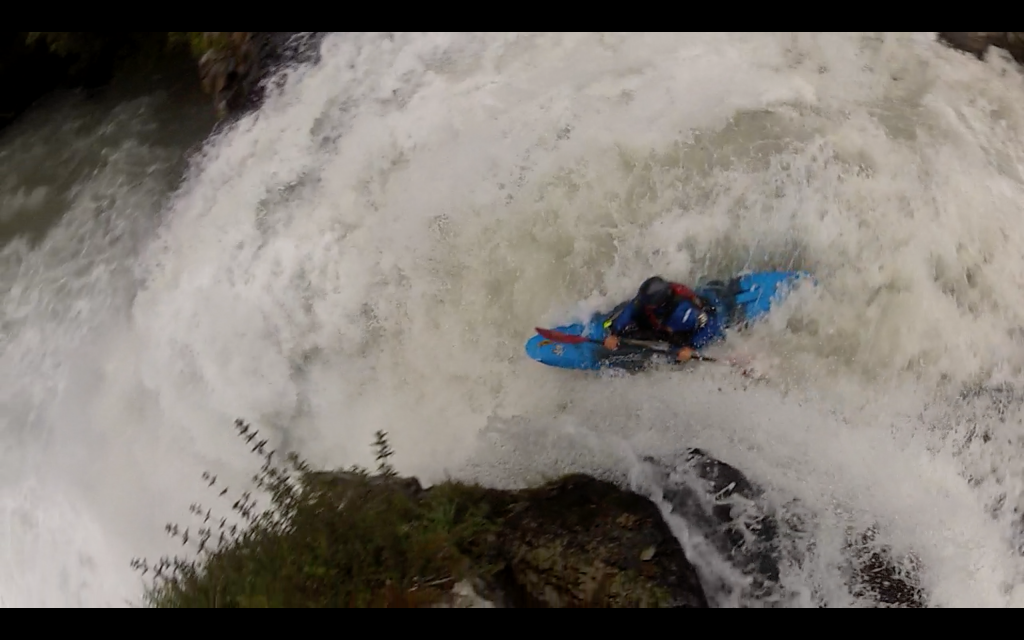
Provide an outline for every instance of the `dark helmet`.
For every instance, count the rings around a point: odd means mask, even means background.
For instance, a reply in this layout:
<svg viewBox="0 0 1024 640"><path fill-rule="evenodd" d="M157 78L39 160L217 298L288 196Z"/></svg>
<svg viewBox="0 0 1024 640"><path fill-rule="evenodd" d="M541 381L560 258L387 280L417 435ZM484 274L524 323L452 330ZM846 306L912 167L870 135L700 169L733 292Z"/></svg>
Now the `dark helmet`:
<svg viewBox="0 0 1024 640"><path fill-rule="evenodd" d="M670 283L658 276L654 276L643 282L638 291L637 299L643 306L654 307L658 307L669 301L672 295L672 291Z"/></svg>

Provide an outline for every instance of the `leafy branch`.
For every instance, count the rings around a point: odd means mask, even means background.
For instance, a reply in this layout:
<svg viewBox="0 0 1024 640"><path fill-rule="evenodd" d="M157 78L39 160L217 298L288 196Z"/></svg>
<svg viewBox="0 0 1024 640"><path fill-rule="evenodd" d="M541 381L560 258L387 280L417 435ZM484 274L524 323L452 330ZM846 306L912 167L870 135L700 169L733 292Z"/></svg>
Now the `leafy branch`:
<svg viewBox="0 0 1024 640"><path fill-rule="evenodd" d="M264 460L260 471L252 477L257 488L269 497L269 506L261 512L251 491L245 491L231 504L232 516L220 517L200 502L190 505L195 529L168 523L166 533L194 551L191 557L162 557L154 564L138 558L132 560L132 568L153 579L144 596L147 605L164 608L220 607L309 607L418 606L436 601L467 571L467 563L460 550L494 527L473 488L445 484L424 492L410 492L388 460L394 455L385 432L377 431L374 442L379 474L374 477L360 466L341 472L315 472L295 453L288 454L283 465L275 464L275 451L266 451L267 441L240 419L234 424L239 436ZM218 477L206 471L201 479L223 499L230 489L218 487Z"/></svg>

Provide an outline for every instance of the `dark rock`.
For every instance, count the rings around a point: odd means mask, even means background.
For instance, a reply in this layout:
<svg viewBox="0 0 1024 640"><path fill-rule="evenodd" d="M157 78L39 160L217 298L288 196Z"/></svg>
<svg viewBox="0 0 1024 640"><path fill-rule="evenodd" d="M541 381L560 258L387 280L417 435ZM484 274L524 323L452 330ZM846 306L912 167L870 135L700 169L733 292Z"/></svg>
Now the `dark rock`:
<svg viewBox="0 0 1024 640"><path fill-rule="evenodd" d="M258 108L265 96L267 85L276 73L285 67L293 65L320 62L320 45L323 39L329 32L254 32L253 37L253 44L257 61L257 71L241 108L248 110Z"/></svg>
<svg viewBox="0 0 1024 640"><path fill-rule="evenodd" d="M780 567L784 562L800 566L815 549L813 516L794 499L779 509L772 508L764 498L764 491L735 468L710 456L698 449L691 449L677 458L662 460L646 457L663 489L663 496L671 506L672 513L681 517L710 541L718 553L751 580L749 598L770 601L783 594L780 585ZM923 595L917 581L920 565L915 558L897 559L888 548L874 544L878 530L871 529L864 532L848 532L846 549L850 563L848 585L853 596L874 600L883 606L923 607Z"/></svg>
<svg viewBox="0 0 1024 640"><path fill-rule="evenodd" d="M643 496L586 475L573 475L535 489L513 492L487 491L485 499L501 523L500 532L477 560L499 568L491 577L491 592L501 591L510 606L553 608L645 607L706 608L708 604L696 572L655 504Z"/></svg>
<svg viewBox="0 0 1024 640"><path fill-rule="evenodd" d="M776 518L761 506L763 491L746 478L739 470L709 456L699 449L692 449L676 460L659 461L647 456L644 460L652 465L662 486L664 498L672 506L672 512L703 533L724 558L754 580L752 596L758 598L766 597L773 591L779 580L779 527Z"/></svg>
<svg viewBox="0 0 1024 640"><path fill-rule="evenodd" d="M283 68L299 64L319 62L320 44L328 32L248 32L240 36L237 50L230 54L210 54L200 61L200 75L205 88L212 94L215 106L223 119L218 125L218 129L232 124L245 115L258 109L262 104L268 88Z"/></svg>
<svg viewBox="0 0 1024 640"><path fill-rule="evenodd" d="M980 60L984 60L988 50L992 46L1006 50L1019 63L1024 64L1024 32L938 32L938 40L953 48L973 55Z"/></svg>
<svg viewBox="0 0 1024 640"><path fill-rule="evenodd" d="M60 84L68 72L70 66L68 62L48 53L44 44L40 43L31 46L25 43L25 34L21 32L0 32L0 85L3 89L0 93L0 128L7 124L39 98Z"/></svg>
<svg viewBox="0 0 1024 640"><path fill-rule="evenodd" d="M230 44L224 49L210 49L198 61L199 74L204 91L212 95L218 115L226 115L229 111L238 110L250 90L258 72L257 60L251 32L229 32L225 37Z"/></svg>
<svg viewBox="0 0 1024 640"><path fill-rule="evenodd" d="M308 477L319 486L343 489L357 484L361 485L368 482L369 488L384 487L395 488L411 499L417 500L423 496L424 490L416 478L373 476L366 478L355 473L346 471L334 471L330 472L311 472Z"/></svg>
<svg viewBox="0 0 1024 640"><path fill-rule="evenodd" d="M906 608L924 608L923 593L917 578L921 568L920 562L913 556L902 559L895 558L890 548L875 543L878 531L873 527L859 534L848 533L847 548L853 561L853 570L849 583L853 595L872 599L884 606L896 606Z"/></svg>
<svg viewBox="0 0 1024 640"><path fill-rule="evenodd" d="M985 32L938 32L938 39L945 44L953 48L973 55L982 61L990 45Z"/></svg>

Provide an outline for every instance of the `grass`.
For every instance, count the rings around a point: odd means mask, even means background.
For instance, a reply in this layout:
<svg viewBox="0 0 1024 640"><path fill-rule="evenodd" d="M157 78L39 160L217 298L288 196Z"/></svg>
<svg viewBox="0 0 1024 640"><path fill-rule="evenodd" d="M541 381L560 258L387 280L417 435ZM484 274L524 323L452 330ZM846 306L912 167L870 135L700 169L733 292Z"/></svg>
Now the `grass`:
<svg viewBox="0 0 1024 640"><path fill-rule="evenodd" d="M480 548L498 525L489 516L480 488L448 482L421 493L412 491L400 481L390 482L396 475L388 460L393 454L384 432L378 432L374 445L379 465L376 476L358 467L343 475L312 472L304 460L291 453L283 466L274 463L274 452L264 453L265 440L253 447L265 461L253 481L270 496L270 507L258 513L251 492L243 493L231 508L241 519L240 527L194 503L191 512L203 521L195 537L173 524L166 525L169 535L195 547L191 558L165 556L154 565L139 559L132 560L133 568L153 578L144 595L145 605L157 608L372 607L414 607L438 603L455 583L468 576L469 563L462 550ZM239 435L251 443L259 434L242 421L235 422ZM208 473L202 477L214 489L217 480Z"/></svg>

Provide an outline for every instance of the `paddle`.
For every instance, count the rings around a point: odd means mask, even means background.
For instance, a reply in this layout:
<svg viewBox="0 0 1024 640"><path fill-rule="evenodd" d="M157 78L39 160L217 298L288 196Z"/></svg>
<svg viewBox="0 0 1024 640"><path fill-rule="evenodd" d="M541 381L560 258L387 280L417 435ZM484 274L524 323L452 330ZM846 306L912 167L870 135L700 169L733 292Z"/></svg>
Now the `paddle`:
<svg viewBox="0 0 1024 640"><path fill-rule="evenodd" d="M547 340L568 344L580 344L588 342L603 345L603 341L582 336L568 334L548 329L536 328L537 333ZM662 343L627 339L619 339L620 344L641 347L665 353L676 350L674 348L666 346ZM694 354L691 359L707 362L717 362L716 359L705 356Z"/></svg>

